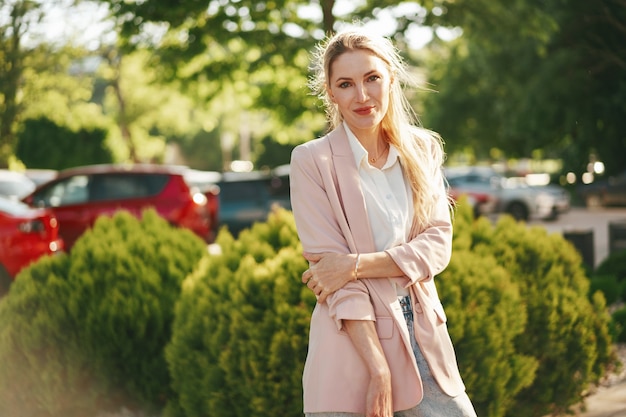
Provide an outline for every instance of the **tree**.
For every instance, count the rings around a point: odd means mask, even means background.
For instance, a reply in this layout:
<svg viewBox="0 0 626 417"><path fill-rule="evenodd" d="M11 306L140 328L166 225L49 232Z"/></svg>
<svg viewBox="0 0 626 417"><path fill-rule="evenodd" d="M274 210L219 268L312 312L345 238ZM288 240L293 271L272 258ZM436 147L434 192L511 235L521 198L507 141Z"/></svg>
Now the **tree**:
<svg viewBox="0 0 626 417"><path fill-rule="evenodd" d="M107 147L105 141L107 132L96 127L84 128L74 131L66 127L57 125L44 117L39 119L28 119L24 123L15 152L16 156L29 168L38 168L59 170L82 165L113 162L111 150Z"/></svg>
<svg viewBox="0 0 626 417"><path fill-rule="evenodd" d="M471 1L442 2L438 15L432 13L427 20L428 24L462 27L463 37L453 42L449 60L445 57L433 74L433 82L440 93L431 97L428 123L448 137L448 143L481 148L484 156L495 146L511 156L529 156L534 149L547 149L547 153L562 157L569 169L581 170L586 164L589 154L597 152L607 165L607 170L614 172L626 164L624 152L615 152L626 144L626 122L623 117L626 104L626 89L623 81L626 77L626 25L626 3L622 0L603 0L596 2L554 0L505 2Z"/></svg>
<svg viewBox="0 0 626 417"><path fill-rule="evenodd" d="M239 106L248 112L259 109L277 124L273 130L279 133L284 126L299 126L287 139L276 139L282 144L303 142L324 129L324 121L315 98L308 94L307 82L310 53L324 35L357 18L367 21L374 18L372 14L395 3L390 1L381 2L369 1L341 15L335 15L336 0L322 0L315 2L300 0L217 2L188 0L173 3L150 0L142 2L129 2L118 0L100 0L110 5L113 14L121 25L121 34L127 46L137 41L145 42L145 29L155 24L167 29L167 35L152 41L156 55L165 68L162 76L183 80L188 87L193 88L197 82L210 83L214 86L204 95L207 102L216 98L222 89L245 90L250 102ZM409 25L408 21L397 30L402 30ZM347 1L344 6L351 6Z"/></svg>
<svg viewBox="0 0 626 417"><path fill-rule="evenodd" d="M36 1L26 0L16 0L18 1L0 3L0 19L8 18L8 21L0 20L0 166L7 166L15 143L15 133L16 123L19 119L21 107L18 96L20 83L24 67L23 62L29 51L22 47L22 40L31 25L41 18L40 4Z"/></svg>

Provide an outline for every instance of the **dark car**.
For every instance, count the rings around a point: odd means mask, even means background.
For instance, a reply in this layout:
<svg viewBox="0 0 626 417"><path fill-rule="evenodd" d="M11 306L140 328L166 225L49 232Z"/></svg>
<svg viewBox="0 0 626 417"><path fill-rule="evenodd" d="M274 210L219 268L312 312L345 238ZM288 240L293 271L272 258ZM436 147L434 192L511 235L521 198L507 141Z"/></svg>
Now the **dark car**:
<svg viewBox="0 0 626 417"><path fill-rule="evenodd" d="M595 181L589 184L582 185L578 188L578 192L587 207L610 206L626 206L626 170L616 175Z"/></svg>
<svg viewBox="0 0 626 417"><path fill-rule="evenodd" d="M139 217L145 209L152 208L173 225L190 229L209 243L212 236L211 214L208 212L206 196L194 188L190 187L183 176L189 168L151 164L104 164L73 168L59 172L56 178L40 186L23 200L30 206L51 208L60 223L60 232L68 251L83 232L92 226L100 215L111 215L120 210L125 210Z"/></svg>
<svg viewBox="0 0 626 417"><path fill-rule="evenodd" d="M222 178L218 184L220 188L219 196L220 204L220 225L226 225L231 233L236 236L244 229L248 228L257 222L265 222L274 205L291 210L289 194L289 180L288 171L282 170L277 170L271 173L259 172L240 173L228 172L223 174Z"/></svg>
<svg viewBox="0 0 626 417"><path fill-rule="evenodd" d="M0 295L4 294L15 277L21 270L44 255L53 254L63 251L64 247L63 241L59 236L59 225L53 213L47 209L34 209L21 202L0 197Z"/></svg>

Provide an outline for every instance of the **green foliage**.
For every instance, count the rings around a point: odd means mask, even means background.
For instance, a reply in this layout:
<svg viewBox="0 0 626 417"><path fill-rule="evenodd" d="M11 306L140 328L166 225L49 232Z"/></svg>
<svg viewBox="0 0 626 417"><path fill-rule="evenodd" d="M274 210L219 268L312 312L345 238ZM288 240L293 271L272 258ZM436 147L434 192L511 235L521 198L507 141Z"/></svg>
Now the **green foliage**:
<svg viewBox="0 0 626 417"><path fill-rule="evenodd" d="M437 278L441 298L447 312L449 331L457 352L459 365L468 391L479 415L502 416L511 408L518 393L533 382L538 362L532 355L517 351L516 340L526 329L527 321L526 301L520 296L520 289L505 268L500 266L487 245L471 240L474 236L491 232L492 227L487 219L480 218L474 223L470 204L458 204L455 214L455 238L453 244L453 256L447 269Z"/></svg>
<svg viewBox="0 0 626 417"><path fill-rule="evenodd" d="M608 305L612 304L619 300L621 290L621 286L614 275L593 275L590 279L590 294L593 294L597 291L601 291Z"/></svg>
<svg viewBox="0 0 626 417"><path fill-rule="evenodd" d="M255 224L251 229L242 232L237 241L224 229L219 235L217 241L221 248L221 254L204 258L199 269L185 280L181 297L177 305L172 342L167 346L166 354L177 398L168 405L167 415L202 416L300 416L302 407L301 376L306 352L309 317L316 298L300 283L300 277L306 266L298 241L292 216L286 210L278 210L270 215L267 223Z"/></svg>
<svg viewBox="0 0 626 417"><path fill-rule="evenodd" d="M110 217L101 217L94 226L79 239L69 255L42 259L19 275L6 298L0 302L0 368L0 415L80 417L123 406L148 410L161 408L171 394L170 381L163 350L170 338L174 307L183 279L194 269L206 250L205 244L189 231L171 227L152 210L145 212L141 221L125 211Z"/></svg>
<svg viewBox="0 0 626 417"><path fill-rule="evenodd" d="M626 250L622 250L611 254L600 263L593 273L591 280L592 284L596 281L604 279L608 281L603 284L607 286L605 289L601 288L605 293L608 303L611 304L619 300L626 301ZM614 277L612 279L608 277Z"/></svg>
<svg viewBox="0 0 626 417"><path fill-rule="evenodd" d="M608 315L604 298L598 294L589 299L587 279L582 268L580 256L570 244L557 234L548 235L544 229L527 227L509 217L503 218L494 226L485 218L472 219L470 205L458 205L455 213L453 255L449 266L438 278L440 294L449 318L448 326L457 351L459 364L470 395L480 416L534 416L567 409L582 400L582 394L589 385L599 381L613 361Z"/></svg>
<svg viewBox="0 0 626 417"><path fill-rule="evenodd" d="M269 136L262 139L260 145L261 151L259 156L256 161L256 166L274 168L280 165L287 164L290 162L290 156L294 146L293 144L282 144L276 141L271 137Z"/></svg>
<svg viewBox="0 0 626 417"><path fill-rule="evenodd" d="M299 280L306 267L291 212L277 208L264 223L258 223L235 238L223 229L216 240L222 252L207 255L204 244L189 231L169 228L155 212L147 212L140 222L126 212L101 220L77 242L70 255L44 258L21 274L0 307L0 414L14 415L79 417L123 405L156 412L163 408L168 417L223 416L301 416L302 399L301 378L306 352L310 315L316 297ZM610 317L603 294L598 290L589 298L589 286L578 251L561 236L503 218L494 226L486 218L473 219L470 205L460 204L454 215L455 234L451 264L437 279L462 375L479 414L489 417L542 415L566 412L582 399L582 393L603 377L615 360L609 333ZM614 335L623 336L623 312L613 314Z"/></svg>
<svg viewBox="0 0 626 417"><path fill-rule="evenodd" d="M622 250L611 254L600 263L596 269L594 273L597 275L611 275L615 276L618 281L622 282L626 281L626 250Z"/></svg>
<svg viewBox="0 0 626 417"><path fill-rule="evenodd" d="M615 173L626 164L626 156L614 150L623 148L626 141L626 119L621 116L626 106L626 83L623 76L624 37L623 30L611 22L626 20L626 4L609 0L590 2L583 0L568 1L566 8L562 1L514 1L461 0L457 1L444 1L439 13L428 14L427 24L461 28L464 35L451 43L435 42L443 54L434 57L430 80L439 94L430 95L425 116L427 125L443 134L453 150L470 146L483 151L482 158L494 147L504 150L508 155L528 157L534 149L545 149L548 154L562 158L566 170L584 171L590 152L606 162L608 172Z"/></svg>
<svg viewBox="0 0 626 417"><path fill-rule="evenodd" d="M582 394L588 385L599 381L611 360L611 342L608 330L608 317L604 299L596 297L590 302L587 297L589 285L582 266L580 256L574 247L557 234L548 234L546 230L538 227L528 229L523 223L515 223L511 217L504 217L499 221L491 234L482 234L474 238L476 246L485 244L498 260L498 264L508 270L514 282L518 284L527 309L528 323L523 334L516 339L516 348L519 353L535 357L539 364L533 384L518 395L513 409L515 416L543 415L549 412L565 410L582 400Z"/></svg>
<svg viewBox="0 0 626 417"><path fill-rule="evenodd" d="M616 342L626 343L626 307L623 307L613 312L612 317L616 333Z"/></svg>
<svg viewBox="0 0 626 417"><path fill-rule="evenodd" d="M43 168L60 170L76 166L112 162L112 155L105 143L107 132L100 128L82 128L77 131L58 125L46 118L25 120L22 130L19 135L19 140L16 149L16 156L29 168Z"/></svg>
<svg viewBox="0 0 626 417"><path fill-rule="evenodd" d="M24 63L30 52L27 48L23 47L25 35L29 32L31 25L39 20L42 12L41 2L24 0L5 2L0 2L0 14L4 17L0 21L0 166L6 167L11 157L15 143L15 133L22 105L21 100L21 83L23 79L24 69Z"/></svg>

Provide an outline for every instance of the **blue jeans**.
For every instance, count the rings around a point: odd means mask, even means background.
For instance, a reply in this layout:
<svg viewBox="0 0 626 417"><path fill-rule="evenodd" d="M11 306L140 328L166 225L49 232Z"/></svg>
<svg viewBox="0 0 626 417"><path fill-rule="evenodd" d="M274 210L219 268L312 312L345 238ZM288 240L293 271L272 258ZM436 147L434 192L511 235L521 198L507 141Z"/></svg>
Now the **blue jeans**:
<svg viewBox="0 0 626 417"><path fill-rule="evenodd" d="M421 403L411 409L395 412L393 417L476 417L476 413L468 396L465 392L455 397L450 397L442 391L432 375L425 359L418 345L415 337L413 325L414 321L410 298L410 296L399 298L408 329L412 346L424 388L424 397ZM323 413L306 413L306 417L363 417L363 415L356 413L334 412L325 412Z"/></svg>

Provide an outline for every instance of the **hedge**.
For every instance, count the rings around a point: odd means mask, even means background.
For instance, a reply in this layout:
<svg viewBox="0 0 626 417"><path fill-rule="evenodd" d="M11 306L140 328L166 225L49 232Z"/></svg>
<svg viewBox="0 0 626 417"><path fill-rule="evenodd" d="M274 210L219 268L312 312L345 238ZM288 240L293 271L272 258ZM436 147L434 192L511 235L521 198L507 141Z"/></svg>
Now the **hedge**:
<svg viewBox="0 0 626 417"><path fill-rule="evenodd" d="M309 319L316 298L299 280L306 267L291 212L278 209L264 222L242 232L236 240L225 229L217 236L220 254L209 254L202 242L189 231L172 228L151 211L140 221L127 214L102 219L77 243L70 255L42 259L19 275L8 296L0 304L0 415L67 417L97 415L96 411L124 407L175 417L209 416L213 417L302 416L301 376L307 348ZM474 221L470 209L460 205L456 212L452 261L437 281L464 381L479 415L487 417L514 416L518 417L565 413L582 400L583 393L602 378L616 361L608 326L611 321L601 290L589 295L590 284L577 251L564 237L503 218L494 225L482 217Z"/></svg>
<svg viewBox="0 0 626 417"><path fill-rule="evenodd" d="M20 273L6 298L0 304L0 416L36 417L41 416L84 417L105 410L116 410L122 407L137 410L160 410L172 394L163 349L170 339L174 305L179 296L181 282L197 265L201 257L207 252L205 244L190 231L174 228L150 209L140 220L125 211L110 217L101 217L94 226L77 241L70 254L45 258Z"/></svg>
<svg viewBox="0 0 626 417"><path fill-rule="evenodd" d="M448 323L468 391L480 416L533 416L564 412L581 401L586 389L600 380L615 359L608 330L609 318L603 296L599 293L588 299L589 284L577 250L559 235L549 235L541 228L530 229L506 216L494 226L485 219L474 220L468 210L460 209L456 214L453 258L448 268L436 279L449 319ZM224 254L202 260L202 267L185 281L177 308L172 341L166 350L177 398L168 405L167 416L301 416L301 397L300 378L305 357L308 317L315 301L299 279L306 266L301 256L292 217L286 211L271 215L267 224L258 224L234 241L226 232L217 237Z"/></svg>
<svg viewBox="0 0 626 417"><path fill-rule="evenodd" d="M507 216L501 217L494 226L485 219L470 222L471 216L461 211L456 217L453 259L450 265L438 278L441 296L450 318L450 332L458 351L460 366L480 416L534 416L565 412L581 401L588 387L599 382L615 359L609 328L610 318L603 295L597 293L588 300L589 282L578 251L559 234L549 234L544 228L527 226ZM519 292L519 299L515 298L515 290L495 292L482 303L483 299L472 294L486 281L507 288L511 285ZM504 351L494 349L487 343L476 343L481 337L501 344ZM485 331L467 334L467 329L473 326ZM492 303L493 313L485 314L486 303ZM506 271L509 281L501 276L499 269ZM512 302L501 299L508 294ZM513 354L507 354L511 347L513 343ZM519 320L524 320L521 332ZM460 292L464 297L454 296Z"/></svg>
<svg viewBox="0 0 626 417"><path fill-rule="evenodd" d="M166 351L175 390L179 396L169 404L166 416L298 416L302 414L301 376L307 348L309 318L316 298L299 280L306 266L291 213L281 210L271 215L267 223L255 224L251 230L244 230L236 241L226 230L219 233L217 241L223 254L205 258L196 272L185 280L180 300L177 306L172 340Z"/></svg>

